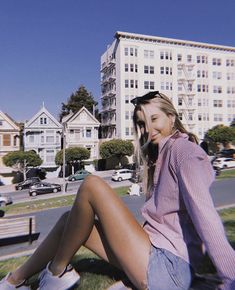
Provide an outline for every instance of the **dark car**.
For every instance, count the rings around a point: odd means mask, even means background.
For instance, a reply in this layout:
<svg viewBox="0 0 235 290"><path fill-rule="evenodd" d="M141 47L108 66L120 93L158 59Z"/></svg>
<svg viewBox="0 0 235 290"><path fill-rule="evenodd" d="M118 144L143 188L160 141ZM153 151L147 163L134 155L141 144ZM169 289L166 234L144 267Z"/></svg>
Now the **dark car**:
<svg viewBox="0 0 235 290"><path fill-rule="evenodd" d="M29 188L30 186L41 181L39 177L30 177L32 178L27 178L27 179L19 183L15 187L16 190L20 190Z"/></svg>
<svg viewBox="0 0 235 290"><path fill-rule="evenodd" d="M36 183L30 186L29 191L29 195L32 196L36 196L40 194L55 193L61 191L61 185L59 184L50 183L42 182L38 182L40 183Z"/></svg>

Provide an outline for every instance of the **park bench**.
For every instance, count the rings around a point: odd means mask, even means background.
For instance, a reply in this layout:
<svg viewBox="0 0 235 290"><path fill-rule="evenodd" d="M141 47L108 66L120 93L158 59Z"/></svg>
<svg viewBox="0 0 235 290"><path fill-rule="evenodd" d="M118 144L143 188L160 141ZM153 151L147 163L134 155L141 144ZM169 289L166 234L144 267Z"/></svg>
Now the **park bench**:
<svg viewBox="0 0 235 290"><path fill-rule="evenodd" d="M33 241L38 239L40 233L36 232L36 229L35 216L26 216L22 217L0 218L0 246L3 246L10 245L18 243L29 242L30 245Z"/></svg>

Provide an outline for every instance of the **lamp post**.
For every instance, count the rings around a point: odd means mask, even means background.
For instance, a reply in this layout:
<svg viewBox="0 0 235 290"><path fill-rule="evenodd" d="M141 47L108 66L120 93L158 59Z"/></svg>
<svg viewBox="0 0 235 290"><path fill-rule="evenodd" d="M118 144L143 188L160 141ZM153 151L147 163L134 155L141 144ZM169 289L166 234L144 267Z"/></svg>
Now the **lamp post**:
<svg viewBox="0 0 235 290"><path fill-rule="evenodd" d="M65 123L66 122L62 123L63 127L62 129L63 141L63 167L62 171L63 173L63 189L65 193L66 190L66 184L65 175L66 165L65 167L66 163L65 153L66 145L66 136L65 127Z"/></svg>

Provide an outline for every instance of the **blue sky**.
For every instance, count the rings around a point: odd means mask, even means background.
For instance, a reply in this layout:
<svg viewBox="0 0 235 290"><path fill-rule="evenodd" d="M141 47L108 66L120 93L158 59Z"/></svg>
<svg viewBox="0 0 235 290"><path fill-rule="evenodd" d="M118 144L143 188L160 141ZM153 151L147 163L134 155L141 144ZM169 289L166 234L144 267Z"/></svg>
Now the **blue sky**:
<svg viewBox="0 0 235 290"><path fill-rule="evenodd" d="M67 102L70 95L82 84L91 92L96 100L100 100L100 56L106 49L107 45L113 42L115 31L121 31L204 42L231 46L235 46L235 19L234 15L235 7L235 0L191 0L121 0L117 1L109 0L0 0L0 110L7 113L17 121L23 121L31 118L41 107L44 101L46 108L57 118L63 102Z"/></svg>

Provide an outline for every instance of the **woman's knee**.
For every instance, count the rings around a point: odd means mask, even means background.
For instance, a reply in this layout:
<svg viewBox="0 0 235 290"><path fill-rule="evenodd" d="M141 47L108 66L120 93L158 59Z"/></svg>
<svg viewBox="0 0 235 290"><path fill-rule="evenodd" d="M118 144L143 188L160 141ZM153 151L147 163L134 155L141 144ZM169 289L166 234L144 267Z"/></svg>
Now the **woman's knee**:
<svg viewBox="0 0 235 290"><path fill-rule="evenodd" d="M88 175L90 176L85 177L84 181L82 183L78 192L78 194L82 194L80 193L85 192L85 194L87 194L91 193L96 192L99 187L100 186L105 183L104 182L103 179L98 176L92 175Z"/></svg>

